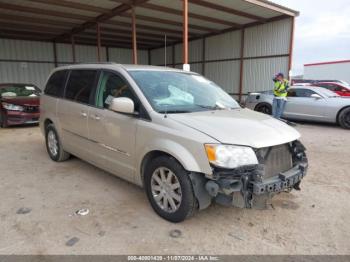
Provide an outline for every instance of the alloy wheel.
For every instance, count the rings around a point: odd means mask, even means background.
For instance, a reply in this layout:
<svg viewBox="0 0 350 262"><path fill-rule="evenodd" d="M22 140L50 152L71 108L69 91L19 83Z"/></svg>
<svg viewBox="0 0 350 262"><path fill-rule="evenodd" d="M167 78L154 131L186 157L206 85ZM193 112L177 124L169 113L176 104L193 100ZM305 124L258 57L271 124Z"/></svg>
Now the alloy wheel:
<svg viewBox="0 0 350 262"><path fill-rule="evenodd" d="M155 201L160 208L168 213L172 213L178 210L181 204L182 199L182 195L181 188L179 181L175 174L169 169L164 167L158 167L153 173L151 179L151 187L152 195Z"/></svg>
<svg viewBox="0 0 350 262"><path fill-rule="evenodd" d="M50 129L47 136L48 144L48 145L50 152L53 156L56 156L58 153L58 142L55 132L51 130Z"/></svg>

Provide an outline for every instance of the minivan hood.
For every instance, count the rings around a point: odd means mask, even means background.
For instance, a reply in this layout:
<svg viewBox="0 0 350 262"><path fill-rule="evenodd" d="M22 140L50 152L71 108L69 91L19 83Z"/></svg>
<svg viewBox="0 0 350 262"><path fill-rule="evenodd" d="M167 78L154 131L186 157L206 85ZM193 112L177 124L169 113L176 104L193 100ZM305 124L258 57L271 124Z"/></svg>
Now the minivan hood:
<svg viewBox="0 0 350 262"><path fill-rule="evenodd" d="M225 144L229 144L249 146L255 148L262 148L287 143L298 139L300 135L295 129L282 122L271 117L270 116L247 109L236 109L232 110L222 110L199 112L183 114L169 114L168 117L176 121L206 134L221 143Z"/></svg>

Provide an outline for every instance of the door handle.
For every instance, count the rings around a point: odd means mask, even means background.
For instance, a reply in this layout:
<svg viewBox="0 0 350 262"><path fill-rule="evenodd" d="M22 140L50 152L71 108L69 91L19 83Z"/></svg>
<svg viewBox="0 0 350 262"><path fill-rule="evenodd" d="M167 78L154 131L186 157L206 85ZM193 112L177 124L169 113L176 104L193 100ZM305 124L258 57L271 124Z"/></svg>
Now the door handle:
<svg viewBox="0 0 350 262"><path fill-rule="evenodd" d="M102 118L98 115L91 115L91 118L97 121L98 121Z"/></svg>
<svg viewBox="0 0 350 262"><path fill-rule="evenodd" d="M87 117L87 113L85 112L81 112L80 115L85 118Z"/></svg>

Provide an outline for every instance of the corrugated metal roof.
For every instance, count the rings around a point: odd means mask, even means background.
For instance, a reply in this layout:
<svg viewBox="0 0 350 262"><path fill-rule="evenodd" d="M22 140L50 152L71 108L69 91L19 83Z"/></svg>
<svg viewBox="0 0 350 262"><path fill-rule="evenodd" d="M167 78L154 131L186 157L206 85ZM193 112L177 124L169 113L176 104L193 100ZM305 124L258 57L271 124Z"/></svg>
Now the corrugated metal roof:
<svg viewBox="0 0 350 262"><path fill-rule="evenodd" d="M123 35L130 36L131 28L130 7L126 3L131 3L131 0L29 0L0 0L0 37L7 38L29 39L36 40L56 40L60 42L68 41L71 30L76 30L84 31L94 27L94 22L99 21L103 26L120 30ZM264 0L189 0L189 29L190 37L195 37L219 33L223 30L228 30L232 28L240 28L252 23L263 23L270 19L281 16L294 16L299 13ZM138 31L144 35L147 33L155 37L161 38L167 32L169 36L169 41L177 42L176 38L170 39L170 35L181 37L176 31L182 31L182 0L136 0L136 7L137 22L139 26ZM123 6L123 10L113 17L108 16L111 10ZM102 36L102 40L109 44L119 44L117 39L111 43ZM154 42L154 47L159 46L159 40ZM52 28L52 32L48 32L47 28ZM125 46L125 41L120 44ZM118 21L124 22L118 25ZM56 30L61 27L62 31ZM173 31L166 31L166 28ZM32 17L32 21L27 20ZM142 40L138 41L142 45ZM105 19L106 15L110 18ZM32 34L25 32L34 32Z"/></svg>

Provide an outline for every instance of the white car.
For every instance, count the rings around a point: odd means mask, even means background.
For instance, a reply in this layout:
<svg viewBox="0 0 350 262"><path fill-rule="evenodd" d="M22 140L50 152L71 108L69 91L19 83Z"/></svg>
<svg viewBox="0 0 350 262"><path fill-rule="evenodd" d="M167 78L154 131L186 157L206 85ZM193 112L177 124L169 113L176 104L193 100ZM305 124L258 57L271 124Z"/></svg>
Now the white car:
<svg viewBox="0 0 350 262"><path fill-rule="evenodd" d="M287 103L283 114L283 118L294 120L301 120L336 123L343 127L343 128L350 129L350 98L342 97L333 92L321 87L311 86L293 86L288 89ZM273 94L271 90L266 92L256 93L250 93L245 102L246 107L266 114L272 114L272 108Z"/></svg>

